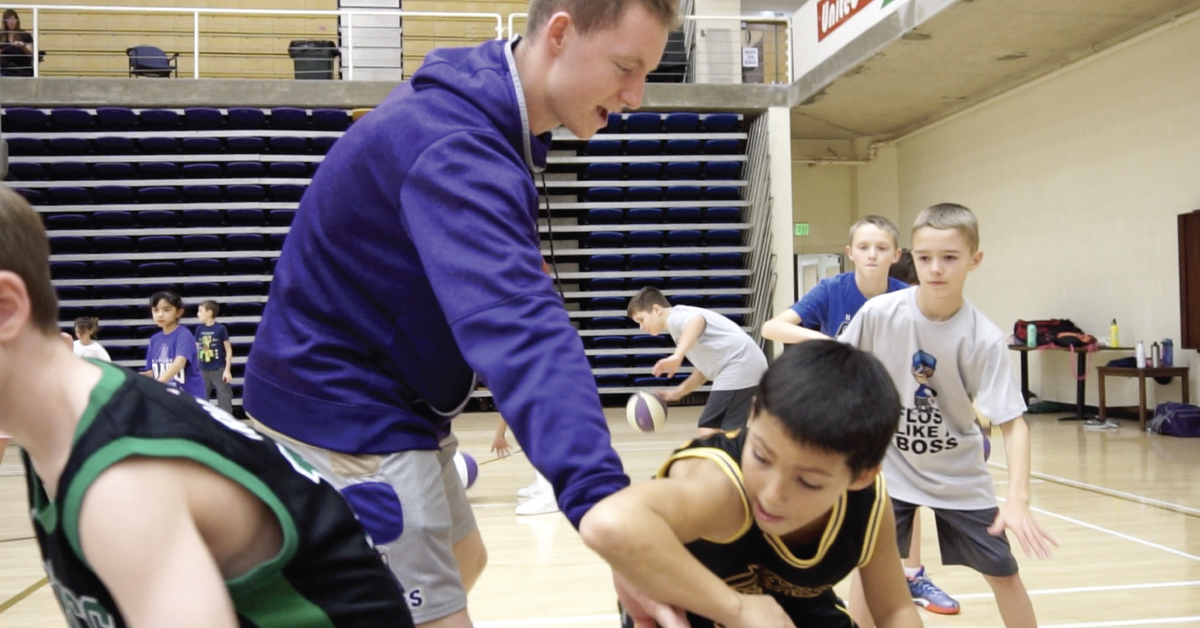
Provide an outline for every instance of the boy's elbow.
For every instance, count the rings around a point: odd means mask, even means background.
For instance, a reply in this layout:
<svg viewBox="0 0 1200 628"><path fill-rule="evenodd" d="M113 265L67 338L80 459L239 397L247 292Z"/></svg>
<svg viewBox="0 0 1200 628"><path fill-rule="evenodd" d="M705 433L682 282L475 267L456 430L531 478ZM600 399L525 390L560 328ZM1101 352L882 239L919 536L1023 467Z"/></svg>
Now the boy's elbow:
<svg viewBox="0 0 1200 628"><path fill-rule="evenodd" d="M589 510L580 522L579 531L582 539L587 546L598 554L606 559L615 554L619 554L626 543L626 520L613 504L611 499L606 499Z"/></svg>

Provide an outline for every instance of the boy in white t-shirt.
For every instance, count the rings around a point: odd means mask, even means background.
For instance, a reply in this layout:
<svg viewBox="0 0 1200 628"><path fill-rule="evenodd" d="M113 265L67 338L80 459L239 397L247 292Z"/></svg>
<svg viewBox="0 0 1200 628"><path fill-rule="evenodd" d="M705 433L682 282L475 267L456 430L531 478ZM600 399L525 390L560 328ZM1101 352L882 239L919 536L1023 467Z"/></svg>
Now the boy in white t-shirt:
<svg viewBox="0 0 1200 628"><path fill-rule="evenodd" d="M882 465L893 501L900 554L907 555L916 506L928 506L935 512L943 564L962 564L980 572L992 589L1006 628L1037 626L1033 608L1004 532L1011 529L1027 554L1047 558L1056 542L1033 521L1029 506L1030 437L1023 415L1026 407L1013 378L1006 335L962 297L966 276L982 262L977 222L971 210L959 205L940 203L921 212L912 230L912 255L920 281L919 287L876 297L863 306L839 340L875 354L892 376L903 405L896 435ZM982 432L976 421L976 410L1002 430L1009 469L1008 498L1003 509L997 507L991 477L984 461ZM874 626L861 600L861 586L851 586L851 612L861 627Z"/></svg>
<svg viewBox="0 0 1200 628"><path fill-rule="evenodd" d="M700 438L745 426L751 412L752 404L758 385L767 369L767 361L760 347L741 327L723 315L703 308L688 306L672 306L657 288L646 286L634 295L628 307L628 315L646 333L656 336L668 330L677 346L673 354L658 361L653 368L653 376L674 376L686 356L694 368L692 374L678 386L660 395L667 403L680 401L708 381L714 382L709 397L699 420Z"/></svg>

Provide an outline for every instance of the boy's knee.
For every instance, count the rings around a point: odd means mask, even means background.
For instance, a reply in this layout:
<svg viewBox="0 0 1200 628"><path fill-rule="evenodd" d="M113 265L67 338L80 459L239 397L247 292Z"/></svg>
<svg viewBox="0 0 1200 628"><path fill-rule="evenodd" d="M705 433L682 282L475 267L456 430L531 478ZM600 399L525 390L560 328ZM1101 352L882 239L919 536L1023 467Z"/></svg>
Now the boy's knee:
<svg viewBox="0 0 1200 628"><path fill-rule="evenodd" d="M1015 573L1008 576L991 576L984 574L984 578L992 588L1008 588L1016 586L1022 586L1019 573Z"/></svg>

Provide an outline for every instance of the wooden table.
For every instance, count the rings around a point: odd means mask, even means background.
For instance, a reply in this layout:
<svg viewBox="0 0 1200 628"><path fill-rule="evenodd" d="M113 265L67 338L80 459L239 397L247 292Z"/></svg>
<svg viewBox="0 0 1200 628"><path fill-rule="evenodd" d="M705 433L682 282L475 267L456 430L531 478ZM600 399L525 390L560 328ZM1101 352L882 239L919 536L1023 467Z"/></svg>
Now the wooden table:
<svg viewBox="0 0 1200 628"><path fill-rule="evenodd" d="M1073 352L1077 355L1076 378L1076 411L1074 417L1064 417L1059 420L1083 420L1087 418L1084 413L1085 399L1085 391L1088 348L1075 348ZM1025 345L1011 345L1009 349L1020 353L1021 383L1021 392L1027 404L1031 396L1028 380L1028 353L1036 351L1071 351L1071 347L1062 347L1055 345L1043 345L1036 347L1029 347ZM1134 347L1096 347L1092 352L1107 351L1134 351Z"/></svg>
<svg viewBox="0 0 1200 628"><path fill-rule="evenodd" d="M1110 376L1133 378L1138 378L1139 398L1138 413L1140 429L1144 431L1146 426L1146 378L1169 377L1182 377L1182 403L1189 403L1190 386L1188 381L1189 367L1132 368L1126 367L1097 367L1099 378L1099 417L1101 421L1106 419L1105 377Z"/></svg>

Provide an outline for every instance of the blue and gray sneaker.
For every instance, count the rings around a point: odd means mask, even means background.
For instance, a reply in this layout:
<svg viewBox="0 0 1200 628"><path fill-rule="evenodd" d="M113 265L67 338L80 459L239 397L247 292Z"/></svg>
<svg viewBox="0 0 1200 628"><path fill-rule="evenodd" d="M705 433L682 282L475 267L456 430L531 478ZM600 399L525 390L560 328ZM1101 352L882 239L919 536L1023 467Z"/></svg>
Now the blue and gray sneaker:
<svg viewBox="0 0 1200 628"><path fill-rule="evenodd" d="M932 582L926 574L923 565L916 576L907 578L909 587L914 603L933 613L948 615L958 614L960 610L959 603Z"/></svg>

